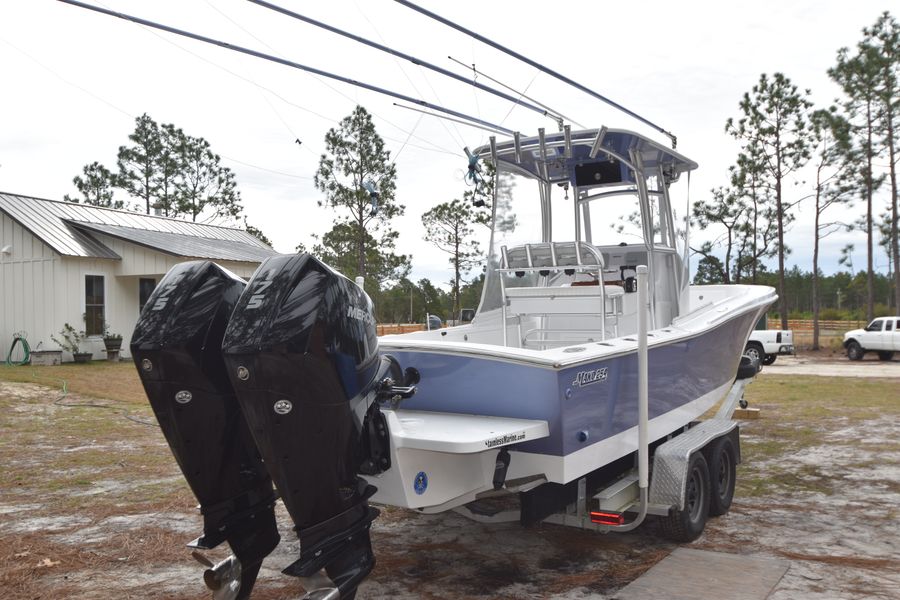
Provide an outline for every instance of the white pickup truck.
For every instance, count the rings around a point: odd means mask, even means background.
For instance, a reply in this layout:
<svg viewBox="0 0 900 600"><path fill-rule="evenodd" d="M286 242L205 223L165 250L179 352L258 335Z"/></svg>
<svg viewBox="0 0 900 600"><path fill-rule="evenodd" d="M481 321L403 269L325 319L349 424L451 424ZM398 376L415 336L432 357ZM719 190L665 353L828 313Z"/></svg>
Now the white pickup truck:
<svg viewBox="0 0 900 600"><path fill-rule="evenodd" d="M861 360L866 352L877 352L879 359L887 362L892 359L895 351L900 351L900 317L882 317L874 319L863 329L852 330L844 334L844 347L850 360Z"/></svg>
<svg viewBox="0 0 900 600"><path fill-rule="evenodd" d="M774 363L778 355L789 355L794 353L793 335L791 330L778 330L754 329L751 333L745 347L744 354L759 361L763 365L770 365Z"/></svg>

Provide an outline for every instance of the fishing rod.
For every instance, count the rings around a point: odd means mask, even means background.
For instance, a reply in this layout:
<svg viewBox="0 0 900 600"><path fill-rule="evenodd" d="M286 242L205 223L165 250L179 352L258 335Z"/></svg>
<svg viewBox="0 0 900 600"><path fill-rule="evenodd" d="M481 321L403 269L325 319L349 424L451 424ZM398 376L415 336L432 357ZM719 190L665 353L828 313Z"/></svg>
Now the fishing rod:
<svg viewBox="0 0 900 600"><path fill-rule="evenodd" d="M213 45L294 68L317 75L335 80L399 99L427 108L446 113L501 132L512 137L514 132L509 129L463 113L373 85L355 80L285 59L233 44L144 19L123 13L84 3L77 0L57 0L64 3L111 16Z"/></svg>
<svg viewBox="0 0 900 600"><path fill-rule="evenodd" d="M421 66L484 91L553 119L559 124L562 120L562 116L552 112L546 107L539 107L500 91L475 81L471 81L453 72L413 56L401 52L389 47L345 31L285 8L263 0L248 0L250 2L325 30L408 61L417 66Z"/></svg>
<svg viewBox="0 0 900 600"><path fill-rule="evenodd" d="M407 0L394 0L397 2L443 24L453 28L513 57L582 91L608 104L647 125L670 138L674 149L677 144L676 136L654 123L606 97L571 79L485 37L434 13Z"/></svg>
<svg viewBox="0 0 900 600"><path fill-rule="evenodd" d="M471 69L474 74L481 76L514 93L521 97L526 99L554 114L559 116L561 120L566 120L583 129L587 129L583 125L557 111L533 98L528 96L524 92L520 92L483 72L476 69L474 64L468 65L457 59L448 55L448 59L467 69Z"/></svg>

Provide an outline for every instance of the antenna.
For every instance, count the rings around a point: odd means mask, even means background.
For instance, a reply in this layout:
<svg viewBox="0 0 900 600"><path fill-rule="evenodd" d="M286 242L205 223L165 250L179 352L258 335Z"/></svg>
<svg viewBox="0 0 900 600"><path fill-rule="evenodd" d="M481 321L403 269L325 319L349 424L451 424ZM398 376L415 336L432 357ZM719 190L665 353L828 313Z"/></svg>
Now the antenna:
<svg viewBox="0 0 900 600"><path fill-rule="evenodd" d="M64 3L111 16L199 41L287 66L352 85L371 91L406 101L421 106L449 114L496 130L511 136L514 131L472 116L383 88L355 80L292 61L226 42L218 40L133 16L92 5L86 4L76 0L57 0Z"/></svg>
<svg viewBox="0 0 900 600"><path fill-rule="evenodd" d="M678 141L676 136L645 118L575 81L491 40L415 4L407 0L394 0L397 2L443 24L453 28L513 57L582 91L608 104L647 125L670 138L674 149Z"/></svg>
<svg viewBox="0 0 900 600"><path fill-rule="evenodd" d="M418 58L393 49L389 47L345 31L282 7L263 0L249 0L250 2L347 38L376 49L406 60L418 66L424 67L438 73L474 87L534 111L542 115L558 120L558 116L550 113L543 107L539 107L480 83L465 78L453 72Z"/></svg>

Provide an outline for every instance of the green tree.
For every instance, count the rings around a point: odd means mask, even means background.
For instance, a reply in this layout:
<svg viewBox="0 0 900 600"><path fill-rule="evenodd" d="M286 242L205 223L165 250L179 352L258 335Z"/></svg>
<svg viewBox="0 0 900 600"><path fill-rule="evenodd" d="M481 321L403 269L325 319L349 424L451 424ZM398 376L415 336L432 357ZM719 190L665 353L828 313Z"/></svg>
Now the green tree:
<svg viewBox="0 0 900 600"><path fill-rule="evenodd" d="M272 247L272 243L270 239L264 234L262 230L252 225L247 221L246 217L244 217L243 222L245 231L252 235L267 245ZM298 253L306 250L299 250L298 248Z"/></svg>
<svg viewBox="0 0 900 600"><path fill-rule="evenodd" d="M900 239L898 239L898 205L899 199L897 170L899 157L897 133L900 116L900 24L886 10L878 19L874 26L864 29L864 38L861 47L871 50L866 55L877 61L877 84L875 92L882 116L882 120L879 135L881 143L888 153L888 173L890 184L889 210L891 214L890 223L890 252L894 266L900 261ZM894 269L894 307L900 307L900 270Z"/></svg>
<svg viewBox="0 0 900 600"><path fill-rule="evenodd" d="M190 215L192 220L196 222L200 214L207 213L209 219L216 218L234 222L243 211L234 174L230 169L221 165L221 158L211 150L210 145L205 139L183 135L178 150L181 169L176 184L179 213Z"/></svg>
<svg viewBox="0 0 900 600"><path fill-rule="evenodd" d="M731 283L732 254L736 243L737 230L747 209L741 198L734 190L729 188L719 187L711 191L713 197L711 201L703 200L696 201L692 207L692 220L701 230L705 230L712 226L718 226L725 229L714 241L707 241L697 248L692 248L693 252L701 255L706 262L703 263L706 270L718 267L719 271L715 278L719 282L727 284ZM719 246L724 246L725 257L723 262L713 255ZM704 280L709 281L712 272L703 274Z"/></svg>
<svg viewBox="0 0 900 600"><path fill-rule="evenodd" d="M481 261L481 253L478 242L473 239L474 231L472 225L475 221L476 215L471 204L464 201L455 200L437 205L422 215L422 222L425 228L424 239L434 244L440 250L450 255L449 262L453 269L452 290L452 317L458 320L460 308L460 288L463 277L477 264Z"/></svg>
<svg viewBox="0 0 900 600"><path fill-rule="evenodd" d="M851 189L847 182L851 165L845 160L850 143L849 123L837 114L836 106L828 110L819 110L813 113L811 119L816 158L815 163L815 183L814 198L815 212L813 261L811 293L813 318L813 335L812 350L819 350L820 283L819 254L821 240L843 227L842 223L824 220L824 213L834 205L846 204L853 198L850 194Z"/></svg>
<svg viewBox="0 0 900 600"><path fill-rule="evenodd" d="M720 259L712 254L704 254L702 259L698 263L696 272L693 281L694 285L713 284L720 284L727 283L725 277L728 271Z"/></svg>
<svg viewBox="0 0 900 600"><path fill-rule="evenodd" d="M156 194L155 206L167 217L177 217L181 212L177 188L179 179L183 169L181 150L185 136L183 131L172 124L163 124L158 130L159 135L157 144L158 152L155 158L156 166L154 177L154 186Z"/></svg>
<svg viewBox="0 0 900 600"><path fill-rule="evenodd" d="M82 202L89 205L119 209L127 208L123 201L114 199L114 189L116 182L115 175L99 162L95 161L83 168L83 177L79 175L73 178L73 183L83 197L81 200L65 195L63 200L76 203Z"/></svg>
<svg viewBox="0 0 900 600"><path fill-rule="evenodd" d="M441 289L433 285L428 278L419 279L418 286L422 296L424 307L424 313L437 315L443 319L445 318L444 307L448 305L448 295ZM423 314L423 321L425 315Z"/></svg>
<svg viewBox="0 0 900 600"><path fill-rule="evenodd" d="M373 297L377 297L380 290L390 281L397 281L407 276L410 270L410 260L408 256L395 254L397 232L387 232L377 239L367 232L364 232L363 244L364 260L367 270L364 275L358 271L358 258L357 254L359 239L355 223L345 221L337 224L328 232L318 238L312 249L313 254L352 280L361 275L366 279L365 284Z"/></svg>
<svg viewBox="0 0 900 600"><path fill-rule="evenodd" d="M778 236L779 289L782 324L782 329L787 329L787 299L785 295L784 264L785 253L784 236L786 217L795 202L789 202L784 194L784 185L788 177L806 163L810 155L807 133L808 125L808 112L813 104L808 100L809 90L801 91L783 73L775 73L771 79L764 72L751 92L745 94L739 106L743 116L737 121L729 117L725 130L743 143L745 148L752 147L759 158L758 169L770 179L775 191L776 217Z"/></svg>
<svg viewBox="0 0 900 600"><path fill-rule="evenodd" d="M875 90L878 83L880 58L871 46L859 45L857 53L852 55L847 47L838 50L837 64L828 71L829 77L840 86L845 95L842 105L844 118L850 123L850 132L853 143L848 147L846 160L857 167L851 171L853 180L866 204L864 227L867 239L867 269L866 273L867 321L874 317L874 288L873 201L874 193L884 180L874 172L874 162L876 155L875 134L879 127L880 115Z"/></svg>
<svg viewBox="0 0 900 600"><path fill-rule="evenodd" d="M157 196L158 174L158 158L160 151L160 142L159 125L146 113L136 119L136 124L134 132L128 136L132 146L119 146L117 162L118 168L117 185L122 188L133 197L143 200L146 214L151 214L151 207Z"/></svg>
<svg viewBox="0 0 900 600"><path fill-rule="evenodd" d="M731 168L731 186L746 208L738 222L736 229L737 239L736 264L734 270L734 281L739 284L748 276L753 284L758 284L758 275L763 266L763 259L772 259L777 253L776 243L778 230L775 204L772 197L772 190L766 183L765 173L758 167L762 163L759 151L754 145L749 145L738 156L736 165ZM793 220L793 215L788 213L784 215L785 226Z"/></svg>
<svg viewBox="0 0 900 600"><path fill-rule="evenodd" d="M381 271L375 278L383 280L386 265L391 265L390 271L408 264L408 258L390 253L395 245L396 235L390 228L391 219L403 214L404 207L395 201L396 169L382 139L376 131L370 115L362 106L357 106L351 114L343 119L337 128L330 129L325 136L326 153L321 156L314 180L316 187L326 195L319 205L334 209L339 213L334 229L322 238L322 247L335 249L338 245L352 256L355 262L352 269L345 269L345 274L360 275L368 278L375 272ZM374 203L372 190L378 195Z"/></svg>

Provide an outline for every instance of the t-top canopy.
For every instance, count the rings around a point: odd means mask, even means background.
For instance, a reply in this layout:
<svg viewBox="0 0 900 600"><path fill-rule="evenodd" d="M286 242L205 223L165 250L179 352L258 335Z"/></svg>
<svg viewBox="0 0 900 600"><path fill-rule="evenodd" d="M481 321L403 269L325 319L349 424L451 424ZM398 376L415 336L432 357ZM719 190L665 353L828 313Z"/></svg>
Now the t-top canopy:
<svg viewBox="0 0 900 600"><path fill-rule="evenodd" d="M497 143L497 157L502 166L525 175L555 183L569 182L580 187L634 183L633 170L640 170L647 176L657 174L659 166L669 181L676 181L680 174L698 168L697 163L670 149L635 132L605 128L571 132L557 132L545 134L542 151L540 136L515 139ZM487 145L477 149L475 154L484 159L491 159L491 147Z"/></svg>

